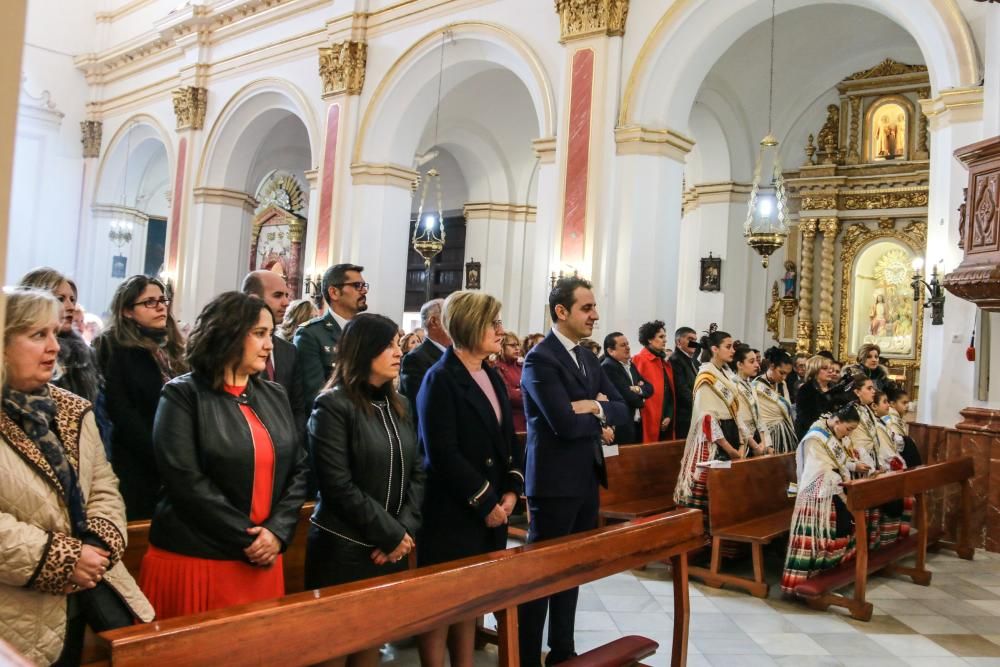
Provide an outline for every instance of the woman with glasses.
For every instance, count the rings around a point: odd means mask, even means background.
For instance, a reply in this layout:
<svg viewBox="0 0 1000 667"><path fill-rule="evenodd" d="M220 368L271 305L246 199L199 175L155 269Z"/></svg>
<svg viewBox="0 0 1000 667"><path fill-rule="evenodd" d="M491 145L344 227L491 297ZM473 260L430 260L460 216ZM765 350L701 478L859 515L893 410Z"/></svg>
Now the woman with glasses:
<svg viewBox="0 0 1000 667"><path fill-rule="evenodd" d="M520 384L521 380L523 359L520 341L515 333L508 331L504 333L502 348L496 364L495 368L503 382L510 403L513 423L515 432L522 433L526 431L526 420L524 412L524 406Z"/></svg>
<svg viewBox="0 0 1000 667"><path fill-rule="evenodd" d="M273 347L273 311L260 298L239 292L225 292L209 303L198 317L187 344L187 361L192 371L165 384L157 411L153 435L153 448L164 489L152 519L149 536L150 546L143 559L139 583L162 619L284 596L283 552L291 542L307 492L305 448L283 386L262 378Z"/></svg>
<svg viewBox="0 0 1000 667"><path fill-rule="evenodd" d="M169 380L186 371L182 338L171 314L163 283L153 278L137 274L121 283L113 296L108 328L93 342L104 379L103 403L112 427L110 440L112 464L118 477L129 520L147 519L152 516L160 486L160 480L153 454L153 425L162 387Z"/></svg>
<svg viewBox="0 0 1000 667"><path fill-rule="evenodd" d="M516 441L510 402L501 376L485 362L490 355L499 353L506 336L499 318L501 303L493 297L478 291L458 291L447 297L442 309L442 322L454 344L428 371L417 397L418 425L424 449L427 479L417 557L421 567L506 548L507 521L523 488L522 453ZM425 634L420 641L421 664L427 667L443 667L447 643L453 667L472 667L476 619L469 618Z"/></svg>

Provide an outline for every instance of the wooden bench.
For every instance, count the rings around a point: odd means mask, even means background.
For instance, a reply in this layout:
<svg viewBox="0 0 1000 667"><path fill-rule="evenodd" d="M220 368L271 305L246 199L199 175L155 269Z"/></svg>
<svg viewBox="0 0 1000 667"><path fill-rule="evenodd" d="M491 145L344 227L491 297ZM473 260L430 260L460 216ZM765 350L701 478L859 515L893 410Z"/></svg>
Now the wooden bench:
<svg viewBox="0 0 1000 667"><path fill-rule="evenodd" d="M685 665L689 617L686 553L704 544L701 511L682 510L665 515L600 529L568 537L349 584L289 595L282 598L114 630L100 635L105 655L99 658L114 667L136 665L176 665L216 667L221 664L310 665L493 611L498 618L499 666L518 666L517 605L666 557L671 559L674 597L671 665ZM577 658L575 665L627 665L646 653L650 644L626 639Z"/></svg>
<svg viewBox="0 0 1000 667"><path fill-rule="evenodd" d="M825 610L831 605L845 607L855 619L870 620L874 606L866 600L867 577L882 569L890 574L901 574L910 577L914 583L927 586L931 581L931 573L925 567L927 549L929 540L926 495L931 490L956 483L961 485L962 509L958 533L961 544L967 547L971 542L971 532L968 525L972 502L971 479L975 472L971 457L929 465L868 479L844 483L847 509L852 513L855 524L856 555L853 562L843 563L819 574L796 586L795 595L805 600L811 608ZM865 511L911 495L915 498L913 531L905 538L869 553ZM902 567L896 561L914 554L916 559L914 567ZM853 582L853 598L833 592Z"/></svg>
<svg viewBox="0 0 1000 667"><path fill-rule="evenodd" d="M618 456L607 457L605 462L609 488L600 490L600 504L599 525L655 515L674 509L673 494L679 474L685 443L681 440L618 446Z"/></svg>
<svg viewBox="0 0 1000 667"><path fill-rule="evenodd" d="M789 532L794 502L787 494L788 484L796 480L795 453L757 457L733 462L730 468L710 469L708 473L709 523L712 541L710 568L690 567L691 575L699 578L707 585L719 588L726 584L744 589L757 597L766 598L769 588L764 575L763 546ZM739 576L721 572L723 540L750 544L754 575L752 580Z"/></svg>

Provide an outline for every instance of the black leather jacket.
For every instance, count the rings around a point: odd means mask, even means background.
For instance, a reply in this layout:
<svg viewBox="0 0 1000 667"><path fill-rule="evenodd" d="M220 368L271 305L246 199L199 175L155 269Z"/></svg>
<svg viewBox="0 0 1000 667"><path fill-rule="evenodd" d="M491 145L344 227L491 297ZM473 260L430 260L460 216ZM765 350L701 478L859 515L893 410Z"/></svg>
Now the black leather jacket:
<svg viewBox="0 0 1000 667"><path fill-rule="evenodd" d="M249 405L268 431L274 447L274 479L270 516L262 524L287 546L291 541L306 494L307 456L284 389L278 384L252 376L242 396L237 397L212 388L208 383L189 373L172 380L164 386L154 422L153 449L165 490L152 518L149 541L159 548L194 557L222 560L247 560L243 551L255 538L245 530L252 526L249 516L253 489L254 453L249 426L239 407L241 403Z"/></svg>
<svg viewBox="0 0 1000 667"><path fill-rule="evenodd" d="M308 424L309 440L321 496L311 521L319 528L360 546L377 547L387 554L395 549L406 533L415 538L420 525L425 476L412 421L398 419L388 408L373 407L371 416L358 409L339 384L318 396ZM399 437L398 441L388 435L390 431Z"/></svg>

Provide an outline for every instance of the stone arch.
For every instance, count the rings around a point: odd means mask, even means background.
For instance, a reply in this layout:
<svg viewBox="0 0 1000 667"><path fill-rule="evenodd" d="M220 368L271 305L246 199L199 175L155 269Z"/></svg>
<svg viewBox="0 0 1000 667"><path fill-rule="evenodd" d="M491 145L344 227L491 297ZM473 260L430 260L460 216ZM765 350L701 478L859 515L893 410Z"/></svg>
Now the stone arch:
<svg viewBox="0 0 1000 667"><path fill-rule="evenodd" d="M500 67L511 71L526 88L532 100L537 121L537 136L555 136L555 105L553 91L539 58L523 40L508 29L485 22L466 21L448 24L429 33L417 41L394 62L377 86L363 113L351 162L385 163L409 165L420 141L420 135L436 104L437 57L432 57L440 46L442 33L450 32L453 40L448 56L445 78L448 89L453 89L470 77L486 69Z"/></svg>
<svg viewBox="0 0 1000 667"><path fill-rule="evenodd" d="M619 116L619 126L640 125L652 127L684 128L699 87L716 61L749 27L769 19L770 4L762 0L734 0L724 3L711 3L707 0L678 0L666 11L641 47L626 84ZM913 0L904 4L890 0L784 0L781 9L782 14L802 7L821 4L836 4L860 7L882 14L909 32L917 43L928 67L933 92L978 84L980 69L971 31L954 0Z"/></svg>
<svg viewBox="0 0 1000 667"><path fill-rule="evenodd" d="M161 145L165 155L168 175L172 173L175 162L174 149L169 134L161 123L155 118L147 114L138 114L128 118L119 125L102 155L98 166L94 199L95 203L117 203L121 202L122 176L127 161L131 163L135 155L147 162L155 157L156 148ZM127 206L136 203L126 201ZM126 153L131 153L126 161Z"/></svg>

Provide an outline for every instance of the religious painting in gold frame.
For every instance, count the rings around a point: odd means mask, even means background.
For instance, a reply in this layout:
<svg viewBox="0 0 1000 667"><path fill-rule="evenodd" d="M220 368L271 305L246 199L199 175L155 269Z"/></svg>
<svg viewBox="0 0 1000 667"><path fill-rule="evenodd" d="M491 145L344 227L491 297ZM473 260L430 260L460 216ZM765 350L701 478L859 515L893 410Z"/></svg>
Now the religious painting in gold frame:
<svg viewBox="0 0 1000 667"><path fill-rule="evenodd" d="M901 95L891 95L877 99L870 104L865 119L864 139L865 141L865 162L878 162L910 160L912 146L912 121L914 108L910 100Z"/></svg>
<svg viewBox="0 0 1000 667"><path fill-rule="evenodd" d="M913 302L910 283L912 258L925 254L926 222L912 221L902 229L880 227L876 230L862 223L856 223L845 230L841 250L842 276L839 357L853 361L860 346L866 343L878 343L885 358L895 367L917 366L922 350L923 302Z"/></svg>

